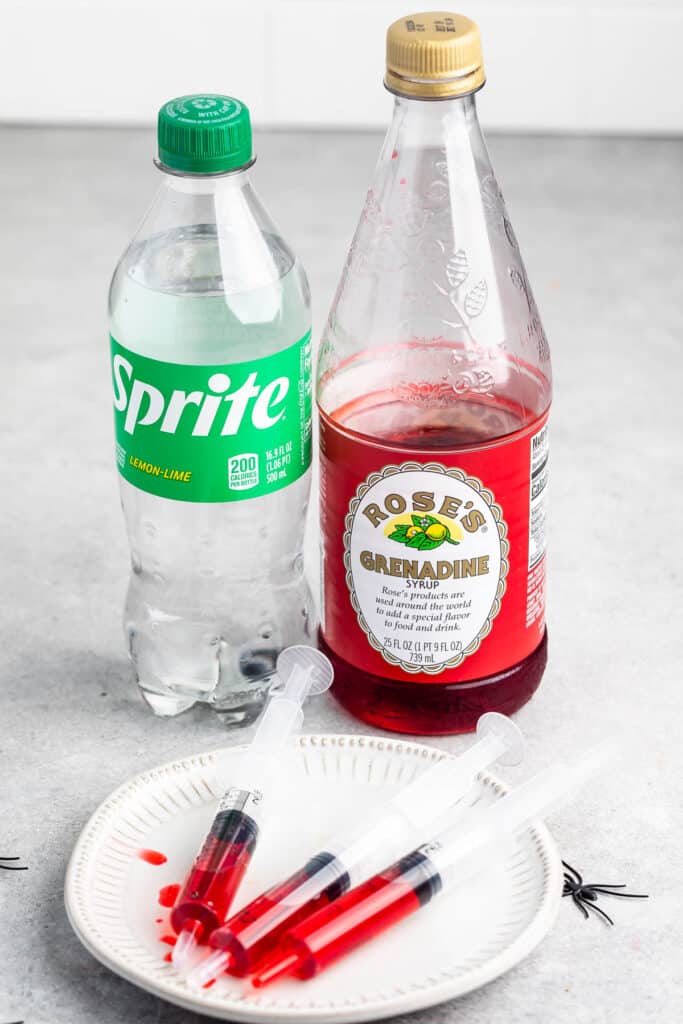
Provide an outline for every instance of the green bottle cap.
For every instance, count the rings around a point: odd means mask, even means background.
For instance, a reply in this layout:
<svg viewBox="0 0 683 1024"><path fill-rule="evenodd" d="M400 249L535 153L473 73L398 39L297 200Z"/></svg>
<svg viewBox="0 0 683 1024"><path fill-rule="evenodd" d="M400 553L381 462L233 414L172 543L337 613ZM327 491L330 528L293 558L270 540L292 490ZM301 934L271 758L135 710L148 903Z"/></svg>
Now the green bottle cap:
<svg viewBox="0 0 683 1024"><path fill-rule="evenodd" d="M214 174L239 169L252 161L252 137L249 110L243 103L231 97L213 94L196 94L173 99L160 108L158 119L158 148L159 162L165 167L189 174Z"/></svg>

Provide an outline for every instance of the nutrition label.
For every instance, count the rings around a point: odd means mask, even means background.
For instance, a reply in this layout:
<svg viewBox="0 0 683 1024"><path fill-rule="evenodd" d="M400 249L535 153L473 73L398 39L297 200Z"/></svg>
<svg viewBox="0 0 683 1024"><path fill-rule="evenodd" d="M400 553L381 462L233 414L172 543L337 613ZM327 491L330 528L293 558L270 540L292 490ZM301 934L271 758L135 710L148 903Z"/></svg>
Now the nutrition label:
<svg viewBox="0 0 683 1024"><path fill-rule="evenodd" d="M543 622L545 607L545 561L544 557L546 549L546 504L548 477L549 443L548 438L548 423L530 439L529 545L526 616L525 624L527 629L538 621Z"/></svg>
<svg viewBox="0 0 683 1024"><path fill-rule="evenodd" d="M530 479L529 536L529 555L528 566L531 571L543 557L546 549L546 503L548 476L549 442L548 437L548 423L531 438Z"/></svg>

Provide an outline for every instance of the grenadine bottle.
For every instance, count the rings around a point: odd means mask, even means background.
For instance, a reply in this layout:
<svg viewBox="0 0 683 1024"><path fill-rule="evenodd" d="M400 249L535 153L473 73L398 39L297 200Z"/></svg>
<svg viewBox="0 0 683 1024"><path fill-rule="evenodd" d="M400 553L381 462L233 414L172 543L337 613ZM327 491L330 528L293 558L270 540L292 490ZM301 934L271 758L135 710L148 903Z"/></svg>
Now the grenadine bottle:
<svg viewBox="0 0 683 1024"><path fill-rule="evenodd" d="M485 80L478 27L458 14L424 13L399 20L388 28L386 86L395 96L394 113L321 343L317 392L320 423L322 561L321 644L335 664L334 695L350 712L380 728L415 734L468 732L483 711L514 712L529 699L541 680L548 655L545 622L545 510L551 377L549 349L520 252L478 123L474 96Z"/></svg>

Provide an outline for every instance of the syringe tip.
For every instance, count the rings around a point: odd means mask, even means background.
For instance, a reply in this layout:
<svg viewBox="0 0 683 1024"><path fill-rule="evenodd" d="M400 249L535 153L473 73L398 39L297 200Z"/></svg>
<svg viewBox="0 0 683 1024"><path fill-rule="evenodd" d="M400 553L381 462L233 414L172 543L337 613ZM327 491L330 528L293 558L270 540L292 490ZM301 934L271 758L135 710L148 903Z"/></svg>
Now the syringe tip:
<svg viewBox="0 0 683 1024"><path fill-rule="evenodd" d="M292 953L276 961L271 961L270 965L266 965L261 971L252 978L252 985L256 988L261 988L286 975L293 973L299 962L299 958L296 953Z"/></svg>
<svg viewBox="0 0 683 1024"><path fill-rule="evenodd" d="M172 950L171 961L176 969L185 974L191 969L194 951L198 945L202 927L201 923L197 921L187 921L180 931L175 945Z"/></svg>
<svg viewBox="0 0 683 1024"><path fill-rule="evenodd" d="M222 950L216 950L192 970L188 976L187 981L189 985L199 988L205 987L214 982L229 968L232 960L232 956L229 952Z"/></svg>

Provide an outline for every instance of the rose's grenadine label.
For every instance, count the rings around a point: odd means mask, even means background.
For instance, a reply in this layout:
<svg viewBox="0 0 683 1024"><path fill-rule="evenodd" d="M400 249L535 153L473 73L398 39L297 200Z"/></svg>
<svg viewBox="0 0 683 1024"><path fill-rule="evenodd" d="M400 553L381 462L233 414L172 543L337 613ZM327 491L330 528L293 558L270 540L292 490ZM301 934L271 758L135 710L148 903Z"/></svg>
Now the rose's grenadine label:
<svg viewBox="0 0 683 1024"><path fill-rule="evenodd" d="M412 682L451 683L489 677L513 666L533 652L543 637L545 601L545 505L548 459L547 416L507 437L477 447L436 451L377 443L346 430L321 413L322 629L325 640L335 654L360 670L393 679L409 678Z"/></svg>

